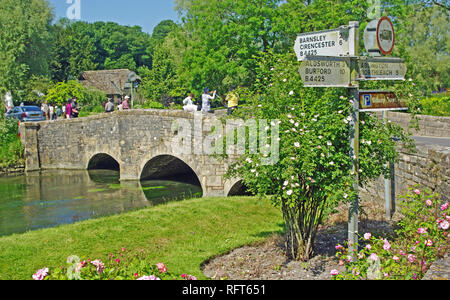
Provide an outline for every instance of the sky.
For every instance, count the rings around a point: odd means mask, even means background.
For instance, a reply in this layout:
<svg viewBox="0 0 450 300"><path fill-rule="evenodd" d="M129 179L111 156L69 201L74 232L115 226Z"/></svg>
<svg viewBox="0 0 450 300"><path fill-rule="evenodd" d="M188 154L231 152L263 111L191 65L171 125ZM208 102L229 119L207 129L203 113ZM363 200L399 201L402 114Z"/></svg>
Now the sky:
<svg viewBox="0 0 450 300"><path fill-rule="evenodd" d="M109 21L124 25L132 26L137 25L142 27L143 31L151 34L155 26L160 22L164 20L170 19L176 22L178 21L178 16L174 9L174 0L132 0L128 1L124 0L48 0L54 8L55 18L56 20L63 17L67 17L76 20L85 21L91 23L97 21Z"/></svg>

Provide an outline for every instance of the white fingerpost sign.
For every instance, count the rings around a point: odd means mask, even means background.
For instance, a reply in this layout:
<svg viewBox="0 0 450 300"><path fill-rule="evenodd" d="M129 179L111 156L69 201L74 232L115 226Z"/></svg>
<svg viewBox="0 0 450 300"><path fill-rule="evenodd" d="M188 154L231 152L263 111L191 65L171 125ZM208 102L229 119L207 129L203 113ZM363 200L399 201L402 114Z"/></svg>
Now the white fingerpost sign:
<svg viewBox="0 0 450 300"><path fill-rule="evenodd" d="M307 56L349 56L349 26L343 26L337 29L320 31L316 32L299 34L295 42L294 49L299 61L305 60Z"/></svg>

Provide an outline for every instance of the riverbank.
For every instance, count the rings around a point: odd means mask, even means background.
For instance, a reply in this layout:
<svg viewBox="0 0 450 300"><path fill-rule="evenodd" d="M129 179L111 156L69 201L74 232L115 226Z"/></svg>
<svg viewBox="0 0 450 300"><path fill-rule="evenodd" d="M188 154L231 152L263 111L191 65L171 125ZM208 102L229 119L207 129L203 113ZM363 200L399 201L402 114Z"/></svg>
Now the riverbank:
<svg viewBox="0 0 450 300"><path fill-rule="evenodd" d="M142 251L152 263L164 262L172 274L180 275L186 273L194 275L201 279L207 279L201 269L201 264L211 258L249 244L263 241L273 234L280 234L283 230L282 214L267 201L251 197L232 197L230 198L204 198L181 201L113 216L90 220L54 228L32 231L0 238L0 280L15 279L31 279L31 275L37 270L44 267L54 269L64 264L68 256L75 255L81 258L99 259L107 259L108 253L113 253L122 248L128 251Z"/></svg>
<svg viewBox="0 0 450 300"><path fill-rule="evenodd" d="M21 174L25 173L25 166L20 164L19 164L15 166L5 167L0 167L0 176L12 175Z"/></svg>

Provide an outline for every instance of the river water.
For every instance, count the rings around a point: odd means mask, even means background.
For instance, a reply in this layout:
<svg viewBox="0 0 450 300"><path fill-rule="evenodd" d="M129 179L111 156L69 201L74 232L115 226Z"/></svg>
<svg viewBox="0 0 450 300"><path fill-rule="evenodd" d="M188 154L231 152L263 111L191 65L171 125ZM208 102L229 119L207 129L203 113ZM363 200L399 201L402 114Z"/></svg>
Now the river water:
<svg viewBox="0 0 450 300"><path fill-rule="evenodd" d="M161 181L119 182L119 172L107 170L73 171L66 171L59 170L31 173L24 175L0 177L0 237L16 233L21 233L31 230L52 227L64 224L69 224L84 220L121 213L146 207L158 205L169 202L194 197L201 197L202 193L201 187L185 183L170 181Z"/></svg>

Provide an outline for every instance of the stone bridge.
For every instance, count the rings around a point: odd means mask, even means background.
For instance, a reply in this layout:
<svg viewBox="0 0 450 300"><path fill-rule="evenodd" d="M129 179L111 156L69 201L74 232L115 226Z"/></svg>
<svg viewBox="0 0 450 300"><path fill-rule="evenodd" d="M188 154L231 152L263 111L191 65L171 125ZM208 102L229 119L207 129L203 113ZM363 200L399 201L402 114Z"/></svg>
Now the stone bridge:
<svg viewBox="0 0 450 300"><path fill-rule="evenodd" d="M221 162L209 155L203 154L204 138L209 135L212 124L218 120L214 114L188 113L181 111L157 110L134 110L132 111L122 111L77 119L35 123L23 123L20 127L21 138L25 149L26 171L51 170L63 169L65 170L112 169L120 171L120 181L136 181L144 179L168 179L181 178L185 181L199 185L203 191L203 196L223 196L234 195L242 193L243 186L239 179L225 179L224 175L235 157L231 157ZM178 145L173 143L179 129L173 124L177 124L181 121L191 129L190 142L192 153L188 154L181 154Z"/></svg>

